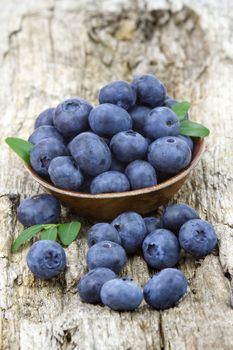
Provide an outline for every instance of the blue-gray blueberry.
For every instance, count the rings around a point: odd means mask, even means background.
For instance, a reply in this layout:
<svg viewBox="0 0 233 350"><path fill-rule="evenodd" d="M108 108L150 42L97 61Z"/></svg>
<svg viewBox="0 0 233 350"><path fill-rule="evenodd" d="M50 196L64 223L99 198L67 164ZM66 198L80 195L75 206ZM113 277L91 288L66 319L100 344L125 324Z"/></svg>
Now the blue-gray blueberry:
<svg viewBox="0 0 233 350"><path fill-rule="evenodd" d="M179 260L180 256L180 247L179 242L176 236L171 231L164 229L158 229L154 231L152 231L149 235L148 234L143 242L142 250L143 248L143 254L144 258L148 265L152 267L160 270L166 268L175 266Z"/></svg>
<svg viewBox="0 0 233 350"><path fill-rule="evenodd" d="M145 301L153 308L159 310L164 310L176 305L177 302L184 296L187 291L188 284L185 275L180 271L176 269L172 268L166 268L155 275L145 284L143 292Z"/></svg>
<svg viewBox="0 0 233 350"><path fill-rule="evenodd" d="M143 298L143 294L141 288L133 281L126 278L120 278L112 280L105 283L101 290L101 299L104 305L105 305L116 311L132 311L136 309L141 303Z"/></svg>
<svg viewBox="0 0 233 350"><path fill-rule="evenodd" d="M54 196L47 194L41 194L28 198L22 201L17 209L17 218L23 225L28 227L33 225L40 224L48 224L57 223L60 216L61 210L61 206L58 200Z"/></svg>
<svg viewBox="0 0 233 350"><path fill-rule="evenodd" d="M48 240L39 240L32 245L27 255L27 264L31 272L37 277L41 279L45 279L46 280L59 275L62 271L63 272L66 266L66 255L64 250L61 245L54 241Z"/></svg>
<svg viewBox="0 0 233 350"><path fill-rule="evenodd" d="M100 268L96 268L90 271L82 277L78 285L78 289L81 300L87 303L96 304L101 303L100 292L103 285L108 281L113 279L117 277L115 273L111 270L107 268L101 267Z"/></svg>

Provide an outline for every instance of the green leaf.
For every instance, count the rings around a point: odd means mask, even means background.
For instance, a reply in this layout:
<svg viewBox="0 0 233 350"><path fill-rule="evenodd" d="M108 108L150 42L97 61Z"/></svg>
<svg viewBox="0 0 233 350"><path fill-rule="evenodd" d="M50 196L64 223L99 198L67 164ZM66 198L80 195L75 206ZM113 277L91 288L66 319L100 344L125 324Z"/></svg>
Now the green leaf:
<svg viewBox="0 0 233 350"><path fill-rule="evenodd" d="M13 243L11 247L11 249L13 253L17 251L21 245L22 245L27 241L33 237L42 230L44 225L35 225L26 229L22 232L20 234Z"/></svg>
<svg viewBox="0 0 233 350"><path fill-rule="evenodd" d="M185 101L181 102L179 102L176 104L171 108L173 112L175 112L179 118L179 120L183 120L191 105L189 102Z"/></svg>
<svg viewBox="0 0 233 350"><path fill-rule="evenodd" d="M29 165L30 165L30 153L34 145L29 142L19 138L12 137L8 137L5 141L12 150L25 162Z"/></svg>
<svg viewBox="0 0 233 350"><path fill-rule="evenodd" d="M49 240L56 241L57 235L57 227L52 227L47 229L46 229L41 232L40 236L41 240Z"/></svg>
<svg viewBox="0 0 233 350"><path fill-rule="evenodd" d="M80 230L81 226L80 222L69 222L71 223L60 224L58 228L58 234L60 239L62 243L63 244L68 246L70 244L75 240Z"/></svg>
<svg viewBox="0 0 233 350"><path fill-rule="evenodd" d="M208 136L210 132L208 128L207 128L201 124L187 120L182 120L180 126L180 132L182 135L196 137L203 137Z"/></svg>

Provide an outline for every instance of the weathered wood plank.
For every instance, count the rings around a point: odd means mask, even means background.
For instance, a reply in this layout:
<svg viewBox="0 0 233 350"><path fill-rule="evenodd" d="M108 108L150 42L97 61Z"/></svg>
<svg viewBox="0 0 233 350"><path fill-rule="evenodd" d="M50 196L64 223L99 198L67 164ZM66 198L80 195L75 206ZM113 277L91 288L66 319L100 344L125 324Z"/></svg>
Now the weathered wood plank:
<svg viewBox="0 0 233 350"><path fill-rule="evenodd" d="M181 0L172 3L166 0L158 2L148 0L144 2L114 0L97 3L93 0L83 1L7 1L2 0L2 10L0 14L0 31L2 36L0 46L0 104L1 108L0 199L0 308L1 312L0 335L2 349L95 349L99 350L154 349L233 349L233 313L231 303L232 287L229 282L233 274L233 228L232 201L233 189L232 140L233 120L231 116L233 61L232 28L233 6L230 1L224 0L220 3L209 0L188 2ZM68 267L65 275L55 281L43 282L34 279L27 269L25 262L27 248L15 255L10 255L10 243L23 227L16 221L16 208L20 199L43 190L26 175L22 165L3 143L5 136L14 135L26 138L33 128L34 117L44 108L55 105L64 98L79 95L96 103L98 88L107 81L114 79L130 79L137 72L151 72L156 74L168 85L168 92L176 98L185 98L193 101L192 116L209 126L211 130L206 152L201 163L175 199L192 205L217 227L220 251L197 262L185 256L179 264L189 279L190 285L189 293L177 307L161 313L149 309L145 303L135 313L117 313L100 306L92 306L81 303L76 291L76 284L86 269L84 258L87 248L84 234L89 224L84 220L81 238L67 249ZM123 273L131 275L142 287L151 274L141 256L129 260Z"/></svg>

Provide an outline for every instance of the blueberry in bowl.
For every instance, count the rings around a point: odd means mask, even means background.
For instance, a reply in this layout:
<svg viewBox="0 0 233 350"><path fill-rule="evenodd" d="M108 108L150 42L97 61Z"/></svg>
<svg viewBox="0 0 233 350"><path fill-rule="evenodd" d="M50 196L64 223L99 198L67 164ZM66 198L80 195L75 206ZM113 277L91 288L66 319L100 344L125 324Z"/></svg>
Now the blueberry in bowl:
<svg viewBox="0 0 233 350"><path fill-rule="evenodd" d="M79 215L89 218L92 220L101 220L106 221L114 219L118 215L123 212L130 211L135 211L143 215L145 215L162 205L168 202L177 192L188 178L193 169L196 167L201 158L204 151L204 138L193 138L194 146L191 163L185 168L175 175L170 174L168 179L154 186L122 192L91 194L90 192L81 192L81 188L75 191L63 189L52 184L50 180L37 174L35 170L30 166L25 164L25 167L29 174L47 191L56 197L66 206ZM91 176L87 179L91 185Z"/></svg>
<svg viewBox="0 0 233 350"><path fill-rule="evenodd" d="M209 135L209 130L202 125L187 118L187 113L190 107L190 103L186 101L178 102L168 95L165 87L158 78L150 74L141 74L133 78L131 83L124 80L116 80L105 85L99 92L99 104L95 106L81 97L70 98L60 103L56 107L45 110L36 118L35 129L29 138L29 142L21 140L21 150L17 150L15 144L21 139L9 138L6 141L25 162L26 168L32 177L49 192L59 199L63 204L81 216L108 222L123 212L134 211L144 215L151 212L159 206L168 202L180 188L200 159L204 150L204 136Z"/></svg>

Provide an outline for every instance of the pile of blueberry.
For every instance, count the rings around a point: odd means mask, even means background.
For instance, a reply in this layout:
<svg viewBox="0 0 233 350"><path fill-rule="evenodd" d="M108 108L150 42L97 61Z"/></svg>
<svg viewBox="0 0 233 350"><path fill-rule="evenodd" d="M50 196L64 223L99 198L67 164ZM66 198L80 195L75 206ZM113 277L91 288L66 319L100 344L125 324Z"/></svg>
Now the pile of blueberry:
<svg viewBox="0 0 233 350"><path fill-rule="evenodd" d="M89 272L80 279L78 289L82 301L93 304L101 303L108 306L113 310L124 311L131 311L138 307L144 299L153 308L161 310L174 306L186 293L188 284L184 274L175 267L179 261L181 249L198 258L203 257L210 253L216 245L217 239L215 231L211 224L201 219L195 210L184 204L177 204L166 207L160 218L150 217L143 218L135 212L126 212L120 215L110 223L98 223L91 227L88 233L88 243L89 249L86 256L86 260ZM29 268L35 276L44 279L48 279L58 275L66 268L66 257L65 252L61 245L56 242L48 240L39 240L32 245L27 256L27 263ZM134 282L130 279L117 276L125 265L127 261L127 255L131 256L141 250L147 264L158 271L145 285L143 290ZM35 199L37 207L32 214L28 208L32 203L32 199L25 200L18 209L18 218L24 223L36 216L36 209L41 209L41 203L45 202L44 211L48 202L57 216L57 203L52 203L51 198L42 197L38 199L38 195ZM39 219L49 222L55 218L49 217L50 211L47 216ZM32 216L26 219L28 213Z"/></svg>
<svg viewBox="0 0 233 350"><path fill-rule="evenodd" d="M34 146L30 154L30 162L33 169L41 176L48 177L54 185L65 189L96 194L100 193L121 192L152 186L178 173L190 163L192 156L193 142L190 137L180 135L180 122L178 116L170 109L178 102L169 97L164 86L158 79L151 75L139 75L130 83L121 80L112 82L100 89L99 96L99 104L95 107L85 100L80 98L74 98L66 100L54 108L47 109L38 116L35 123L35 130L28 139ZM188 120L188 114L184 117Z"/></svg>
<svg viewBox="0 0 233 350"><path fill-rule="evenodd" d="M152 307L159 310L165 309L175 305L186 293L188 284L184 274L174 267L179 262L181 247L188 253L198 258L206 256L213 250L217 242L217 238L214 228L206 220L201 220L197 212L192 208L184 204L175 204L167 207L160 218L150 217L143 218L135 212L126 212L118 216L111 224L105 223L99 223L92 226L88 233L88 241L89 249L86 257L87 265L90 271L80 280L78 287L81 299L88 303L102 303L114 310L123 311L131 311L140 305L143 299ZM150 267L160 271L151 278L145 285L143 290L132 280L124 277L120 279L116 276L126 264L128 255L134 254L142 248L144 259Z"/></svg>

